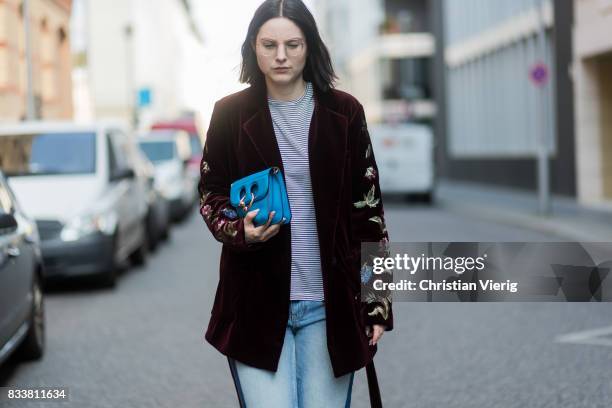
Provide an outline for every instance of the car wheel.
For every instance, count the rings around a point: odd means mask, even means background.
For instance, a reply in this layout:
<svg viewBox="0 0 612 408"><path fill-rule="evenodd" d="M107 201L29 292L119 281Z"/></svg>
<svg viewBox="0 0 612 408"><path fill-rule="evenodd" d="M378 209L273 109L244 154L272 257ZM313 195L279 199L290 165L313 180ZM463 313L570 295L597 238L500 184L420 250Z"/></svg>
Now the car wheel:
<svg viewBox="0 0 612 408"><path fill-rule="evenodd" d="M148 237L146 231L146 225L145 227L145 233L143 237L143 240L140 245L130 256L130 261L133 265L140 266L144 265L146 262L146 257L147 259L149 245L148 241Z"/></svg>
<svg viewBox="0 0 612 408"><path fill-rule="evenodd" d="M432 191L427 191L429 192L423 193L420 196L421 201L425 203L430 205L433 204L433 200L434 200Z"/></svg>
<svg viewBox="0 0 612 408"><path fill-rule="evenodd" d="M20 357L24 360L36 360L41 358L44 354L45 342L45 323L44 304L41 279L38 273L34 274L32 289L32 308L29 320L29 326L28 331L24 340L20 347Z"/></svg>
<svg viewBox="0 0 612 408"><path fill-rule="evenodd" d="M166 241L170 236L170 222L168 221L165 225L165 226L161 234L161 240Z"/></svg>
<svg viewBox="0 0 612 408"><path fill-rule="evenodd" d="M146 233L148 240L148 248L151 252L155 251L158 245L160 237L160 233L156 224L154 212L153 211L149 211L146 224L147 226Z"/></svg>
<svg viewBox="0 0 612 408"><path fill-rule="evenodd" d="M112 244L111 257L112 258L110 263L106 270L101 274L99 276L99 281L101 286L111 288L116 286L119 267L117 260L117 232L113 236Z"/></svg>

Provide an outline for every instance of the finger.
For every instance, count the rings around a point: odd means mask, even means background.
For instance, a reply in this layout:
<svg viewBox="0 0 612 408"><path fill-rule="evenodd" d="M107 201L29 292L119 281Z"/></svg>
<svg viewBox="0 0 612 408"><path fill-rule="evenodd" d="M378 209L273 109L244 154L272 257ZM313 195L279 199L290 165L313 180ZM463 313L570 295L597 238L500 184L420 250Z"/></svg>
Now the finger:
<svg viewBox="0 0 612 408"><path fill-rule="evenodd" d="M280 229L280 225L278 224L274 224L276 225L271 226L263 233L262 240L265 241L274 236L278 233Z"/></svg>
<svg viewBox="0 0 612 408"><path fill-rule="evenodd" d="M254 209L256 210L249 211L246 215L244 219L250 223L250 224L254 223L252 221L255 217L259 211L261 209Z"/></svg>
<svg viewBox="0 0 612 408"><path fill-rule="evenodd" d="M374 345L379 341L382 336L384 331L379 327L375 326L374 330L374 334L372 340L372 344Z"/></svg>
<svg viewBox="0 0 612 408"><path fill-rule="evenodd" d="M270 225L273 217L276 211L272 211L269 215L266 223L261 225L257 227L255 227L255 230L260 237L261 238L263 238L264 234Z"/></svg>
<svg viewBox="0 0 612 408"><path fill-rule="evenodd" d="M270 225L275 214L275 211L271 211L269 215L268 219L265 225L265 229L267 229Z"/></svg>

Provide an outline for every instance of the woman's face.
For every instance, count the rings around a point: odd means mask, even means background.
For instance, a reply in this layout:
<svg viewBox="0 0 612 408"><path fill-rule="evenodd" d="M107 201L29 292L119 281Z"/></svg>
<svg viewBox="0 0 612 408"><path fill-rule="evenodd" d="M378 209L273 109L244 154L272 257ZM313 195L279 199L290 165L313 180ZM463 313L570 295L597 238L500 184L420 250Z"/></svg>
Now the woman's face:
<svg viewBox="0 0 612 408"><path fill-rule="evenodd" d="M307 54L307 49L306 40L302 31L294 22L289 19L282 17L278 17L269 20L261 27L257 35L255 43L255 50L259 67L262 72L268 81L280 85L286 85L300 79L306 62Z"/></svg>

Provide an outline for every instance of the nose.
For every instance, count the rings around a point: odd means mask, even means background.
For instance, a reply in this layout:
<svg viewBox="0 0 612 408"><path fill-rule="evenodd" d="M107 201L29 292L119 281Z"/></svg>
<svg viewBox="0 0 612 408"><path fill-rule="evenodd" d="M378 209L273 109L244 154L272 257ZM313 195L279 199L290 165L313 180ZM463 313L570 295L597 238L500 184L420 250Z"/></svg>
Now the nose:
<svg viewBox="0 0 612 408"><path fill-rule="evenodd" d="M279 45L277 48L276 60L280 62L285 61L287 58L285 47L284 45Z"/></svg>

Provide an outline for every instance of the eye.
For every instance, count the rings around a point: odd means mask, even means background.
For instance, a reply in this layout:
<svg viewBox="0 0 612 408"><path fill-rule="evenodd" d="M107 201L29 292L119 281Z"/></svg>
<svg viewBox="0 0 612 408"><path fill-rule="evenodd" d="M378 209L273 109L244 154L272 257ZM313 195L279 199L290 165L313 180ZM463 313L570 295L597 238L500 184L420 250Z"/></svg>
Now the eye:
<svg viewBox="0 0 612 408"><path fill-rule="evenodd" d="M264 45L263 43L264 48L269 49L271 49L275 47L275 44L269 43L265 43Z"/></svg>
<svg viewBox="0 0 612 408"><path fill-rule="evenodd" d="M298 43L288 43L288 47L292 49L294 49L298 48L300 44Z"/></svg>

